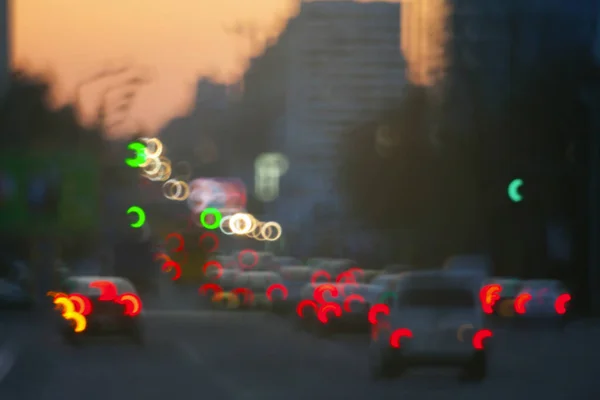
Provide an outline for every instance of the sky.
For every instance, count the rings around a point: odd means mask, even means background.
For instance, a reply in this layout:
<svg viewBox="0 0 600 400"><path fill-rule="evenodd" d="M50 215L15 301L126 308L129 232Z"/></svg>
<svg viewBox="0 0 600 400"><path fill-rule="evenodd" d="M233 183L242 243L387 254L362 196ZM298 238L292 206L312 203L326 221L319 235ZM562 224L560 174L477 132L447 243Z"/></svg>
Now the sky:
<svg viewBox="0 0 600 400"><path fill-rule="evenodd" d="M141 89L130 114L131 118L150 130L155 132L172 118L189 112L197 79L203 75L209 75L222 82L235 82L243 71L247 61L253 53L248 39L226 32L236 22L256 25L259 36L265 39L276 35L289 17L296 12L299 0L26 0L12 0L12 66L51 75L55 83L52 95L57 106L72 101L79 83L108 66L133 65L142 70L152 80ZM88 113L96 109L100 96L93 86L79 96Z"/></svg>
<svg viewBox="0 0 600 400"><path fill-rule="evenodd" d="M259 35L266 38L276 33L295 7L295 0L104 0L100 1L80 0L12 0L12 66L51 75L55 81L53 96L57 106L72 101L77 84L108 66L131 64L148 71L152 81L141 89L131 113L132 118L141 120L145 127L156 131L173 117L187 112L194 94L195 84L199 76L208 74L224 82L233 82L239 77L251 52L249 40L227 32L227 28L238 22L255 24L259 29ZM89 109L99 100L92 89L90 94L82 91L81 99Z"/></svg>

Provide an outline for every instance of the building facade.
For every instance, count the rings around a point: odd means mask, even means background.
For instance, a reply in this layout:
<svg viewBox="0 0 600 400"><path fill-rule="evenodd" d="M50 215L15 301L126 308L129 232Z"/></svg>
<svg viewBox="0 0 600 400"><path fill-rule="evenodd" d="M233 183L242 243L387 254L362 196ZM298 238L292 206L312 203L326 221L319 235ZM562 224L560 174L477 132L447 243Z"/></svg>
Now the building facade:
<svg viewBox="0 0 600 400"><path fill-rule="evenodd" d="M400 5L389 3L364 3L339 1L303 3L289 34L286 57L288 68L286 83L285 118L282 147L291 165L281 182L281 195L276 214L287 226L293 226L302 231L339 231L339 221L346 219L346 205L336 185L339 171L339 159L338 152L341 141L358 125L377 117L380 112L393 105L401 98L406 85L405 62L400 50Z"/></svg>
<svg viewBox="0 0 600 400"><path fill-rule="evenodd" d="M450 11L448 0L403 0L401 4L401 48L407 63L409 81L415 84L427 86L432 86L439 82L442 77L446 67L445 48L449 34L447 24Z"/></svg>

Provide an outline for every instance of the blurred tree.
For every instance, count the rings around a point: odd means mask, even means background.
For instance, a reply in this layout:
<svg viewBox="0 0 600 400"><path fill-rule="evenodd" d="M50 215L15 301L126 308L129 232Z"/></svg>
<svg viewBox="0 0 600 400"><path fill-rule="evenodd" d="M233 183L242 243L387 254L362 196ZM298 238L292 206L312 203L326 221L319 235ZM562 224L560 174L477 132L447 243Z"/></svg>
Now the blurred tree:
<svg viewBox="0 0 600 400"><path fill-rule="evenodd" d="M511 112L513 129L508 132L507 140L511 149L505 156L508 164L522 173L525 180L525 197L521 208L522 212L517 216L521 221L519 239L526 243L522 270L526 275L559 277L563 279L570 279L577 275L582 282L584 270L577 272L578 266L585 266L585 262L572 260L570 265L561 265L548 257L546 232L548 223L555 220L569 221L569 226L561 227L572 233L571 241L576 246L585 246L585 226L587 207L587 175L585 171L587 152L584 147L587 134L590 130L590 114L582 100L581 93L593 68L592 59L586 51L574 47L569 53L556 53L552 59L540 61L524 74L516 85L519 89L513 102ZM516 211L506 209L498 218L505 220ZM584 248L576 249L574 255L586 253Z"/></svg>

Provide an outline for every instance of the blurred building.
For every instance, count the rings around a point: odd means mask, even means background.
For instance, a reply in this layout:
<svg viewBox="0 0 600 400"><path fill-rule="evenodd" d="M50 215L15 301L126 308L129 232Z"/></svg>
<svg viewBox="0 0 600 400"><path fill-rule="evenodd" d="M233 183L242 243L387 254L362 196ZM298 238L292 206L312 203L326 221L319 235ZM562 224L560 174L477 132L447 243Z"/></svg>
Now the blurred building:
<svg viewBox="0 0 600 400"><path fill-rule="evenodd" d="M264 206L265 217L279 221L287 232L304 232L303 238L318 229L323 232L338 231L345 214L344 202L336 186L338 171L338 149L344 134L349 133L358 125L377 116L380 112L396 103L402 97L406 82L406 66L400 50L400 5L380 2L364 3L345 1L318 1L302 3L298 14L290 20L276 43L267 47L262 55L253 59L244 77L244 93L241 101L247 111L244 136L261 142L260 150L282 152L289 160L290 168L280 180L280 198ZM238 168L247 182L253 180L253 170Z"/></svg>
<svg viewBox="0 0 600 400"><path fill-rule="evenodd" d="M221 128L224 121L228 116L235 93L230 86L214 81L208 78L202 78L196 83L195 98L190 113L185 116L173 119L160 131L159 136L165 146L168 157L172 160L175 168L174 175L191 172L192 177L206 176L213 177L222 175L225 167L230 161L227 152L230 146L229 137L220 134Z"/></svg>
<svg viewBox="0 0 600 400"><path fill-rule="evenodd" d="M473 108L478 107L489 119L503 112L510 101L511 92L532 66L553 59L558 55L571 56L578 51L589 51L593 38L597 0L571 1L567 0L447 0L449 13L448 28L452 35L447 47L446 89L452 95L447 98L446 105L451 120L446 122L463 128L457 131L466 131L473 118Z"/></svg>
<svg viewBox="0 0 600 400"><path fill-rule="evenodd" d="M400 50L400 5L380 2L364 3L342 1L338 2L311 2L302 4L297 23L290 34L288 53L289 73L287 79L285 132L283 143L284 152L290 160L290 168L282 181L282 207L277 214L279 218L286 218L290 223L307 225L307 229L327 230L330 223L335 225L334 231L339 230L339 221L345 219L346 206L336 187L339 168L338 150L344 134L351 132L357 125L374 118L383 110L394 105L402 96L406 84L405 63Z"/></svg>
<svg viewBox="0 0 600 400"><path fill-rule="evenodd" d="M10 36L9 13L9 0L0 0L0 99L7 91L10 75Z"/></svg>
<svg viewBox="0 0 600 400"><path fill-rule="evenodd" d="M401 4L401 48L407 63L408 77L412 83L429 86L439 82L442 77L446 66L445 53L448 34L447 22L450 11L450 5L448 0L403 0Z"/></svg>

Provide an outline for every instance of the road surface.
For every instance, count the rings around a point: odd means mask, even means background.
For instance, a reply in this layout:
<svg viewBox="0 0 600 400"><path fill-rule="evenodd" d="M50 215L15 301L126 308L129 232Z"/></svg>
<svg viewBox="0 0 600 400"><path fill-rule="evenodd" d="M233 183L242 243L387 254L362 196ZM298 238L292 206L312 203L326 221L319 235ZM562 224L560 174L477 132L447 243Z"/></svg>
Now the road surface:
<svg viewBox="0 0 600 400"><path fill-rule="evenodd" d="M598 329L591 327L572 328L563 334L549 331L496 333L489 378L481 384L463 384L458 381L454 370L417 370L395 381L372 383L368 377L366 362L367 349L365 338L360 336L340 336L329 339L322 339L294 330L288 320L264 313L194 311L191 307L180 311L166 310L149 312L147 323L147 344L143 348L123 340L90 341L77 349L63 344L50 318L36 318L14 314L1 316L0 347L11 353L11 357L0 357L0 362L12 359L8 372L0 375L0 398L4 400L37 400L176 399L247 400L364 399L441 400L498 399L529 400L533 397L547 400L600 399L600 384L597 379Z"/></svg>

